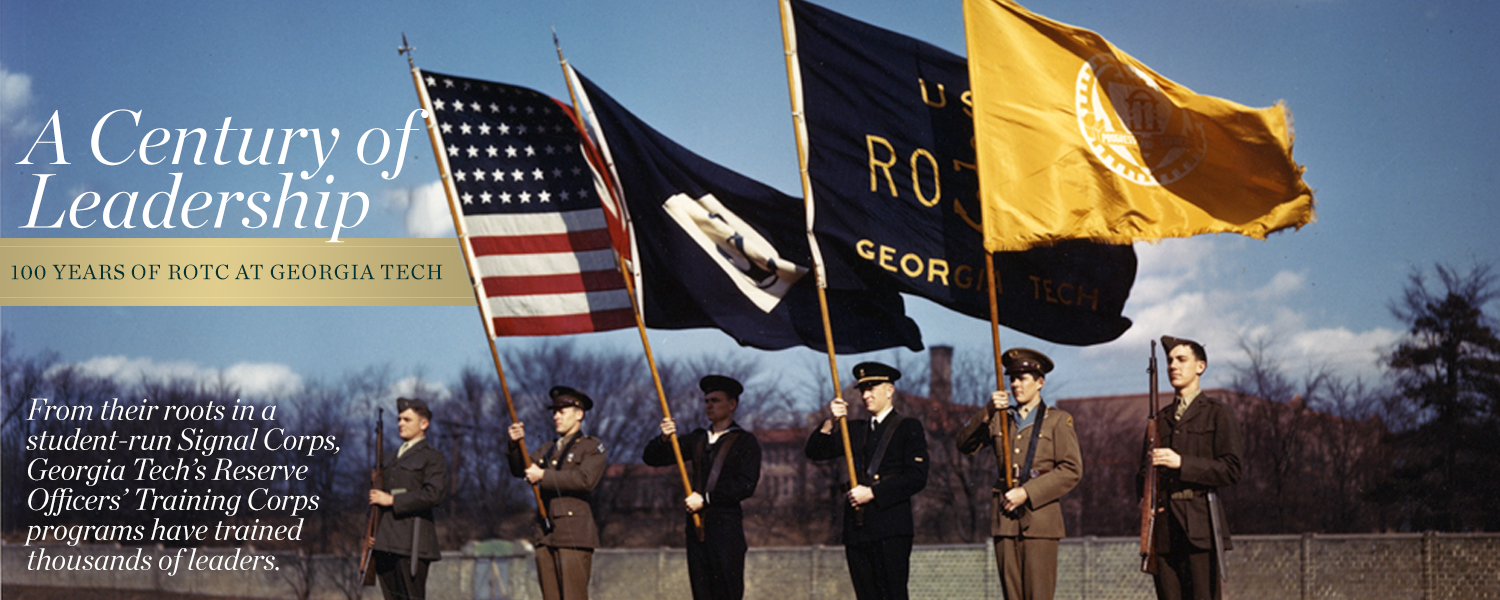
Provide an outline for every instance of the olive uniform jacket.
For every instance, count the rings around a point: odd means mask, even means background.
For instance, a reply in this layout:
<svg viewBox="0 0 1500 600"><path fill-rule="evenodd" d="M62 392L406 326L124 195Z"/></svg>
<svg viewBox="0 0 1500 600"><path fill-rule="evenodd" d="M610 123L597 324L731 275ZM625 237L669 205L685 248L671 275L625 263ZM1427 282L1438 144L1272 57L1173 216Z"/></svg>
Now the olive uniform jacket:
<svg viewBox="0 0 1500 600"><path fill-rule="evenodd" d="M605 449L602 441L581 432L546 444L530 457L534 463L545 469L545 473L539 484L542 496L547 506L547 513L554 527L550 534L543 532L539 524L536 544L557 548L595 549L599 544L597 528L589 502L593 490L601 479L606 467ZM512 475L523 477L526 466L521 460L519 443L511 440L507 453Z"/></svg>
<svg viewBox="0 0 1500 600"><path fill-rule="evenodd" d="M914 535L911 497L923 489L927 481L929 466L925 431L921 422L915 418L901 419L897 411L891 411L872 432L869 419L849 420L848 427L860 483L869 486L875 498L863 507L862 525L853 507L841 499L844 508L843 541L844 545L862 544L892 537ZM820 429L814 429L805 447L805 455L810 459L823 461L844 456L841 437L836 426L831 434L823 434ZM873 458L879 440L887 427L897 427L873 476L868 476L867 465ZM847 468L842 463L835 468L846 483Z"/></svg>
<svg viewBox="0 0 1500 600"><path fill-rule="evenodd" d="M1049 405L1039 422L1020 429L1011 426L1011 457L1004 457L1001 418L1009 418L1009 410L991 419L988 408L982 409L967 421L956 438L958 449L966 454L974 454L987 445L993 447L999 468L1010 468L1014 474L1023 468L1035 427L1041 427L1031 468L1036 474L1019 486L1025 489L1028 496L1027 504L1014 515L1002 511L1005 475L1003 471L998 473L996 489L998 493L992 496L991 535L997 537L1015 537L1057 539L1065 538L1065 528L1060 499L1077 485L1082 475L1083 463L1072 415L1061 409Z"/></svg>
<svg viewBox="0 0 1500 600"><path fill-rule="evenodd" d="M1233 409L1219 399L1202 393L1189 404L1181 419L1175 418L1178 400L1162 409L1156 417L1162 448L1171 448L1181 456L1181 469L1162 469L1158 489L1166 499L1167 511L1186 533L1189 541L1198 549L1212 549L1213 535L1207 491L1234 484L1240 479L1242 446L1241 434ZM1166 519L1156 519L1157 528L1154 534L1158 554L1192 549L1171 548ZM1142 488L1146 471L1150 465L1143 450L1141 467L1137 477L1137 498ZM1231 548L1226 521L1220 518L1226 529L1219 534L1226 550Z"/></svg>
<svg viewBox="0 0 1500 600"><path fill-rule="evenodd" d="M384 490L393 495L393 505L381 508L374 550L408 556L413 555L413 532L416 532L415 550L417 559L435 561L441 559L433 519L433 509L445 498L447 478L444 456L429 444L424 436L398 458L395 452L387 453L386 463L382 465Z"/></svg>

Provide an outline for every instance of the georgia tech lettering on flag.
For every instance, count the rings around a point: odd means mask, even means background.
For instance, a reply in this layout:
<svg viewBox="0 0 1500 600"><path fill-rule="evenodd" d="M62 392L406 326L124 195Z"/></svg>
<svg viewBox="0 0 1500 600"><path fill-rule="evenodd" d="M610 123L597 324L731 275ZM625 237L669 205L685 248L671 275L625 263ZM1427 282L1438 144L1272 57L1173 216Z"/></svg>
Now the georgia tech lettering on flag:
<svg viewBox="0 0 1500 600"><path fill-rule="evenodd" d="M642 307L647 326L674 329L715 327L745 346L775 350L798 345L825 350L823 327L814 276L810 276L812 251L806 235L803 202L695 155L640 121L575 70L580 106L595 145L616 185L630 228L633 255L638 264ZM918 326L904 314L904 303L895 289L854 279L831 285L827 291L835 347L841 352L862 352L898 346L921 349Z"/></svg>
<svg viewBox="0 0 1500 600"><path fill-rule="evenodd" d="M1263 239L1270 232L1311 223L1315 218L1312 191L1301 179L1303 168L1293 161L1289 118L1283 105L1257 110L1226 100L1198 94L1158 74L1091 31L1051 21L1007 0L964 0L973 94L986 247L994 251L1023 249L1078 238L1117 243L1227 232Z"/></svg>
<svg viewBox="0 0 1500 600"><path fill-rule="evenodd" d="M795 42L794 60L802 94L809 149L807 163L814 207L813 224L831 280L846 275L928 298L948 308L987 321L989 317L984 241L974 157L968 66L964 58L918 40L885 30L803 1L790 1ZM1106 342L1119 336L1132 325L1121 313L1134 283L1137 261L1132 247L1078 240L1024 251L998 253L995 260L1000 322L1010 328L1057 343L1084 345Z"/></svg>
<svg viewBox="0 0 1500 600"><path fill-rule="evenodd" d="M581 151L582 138L568 107L547 96L527 88L424 71L422 80L429 109L434 111L438 143L444 155L437 157L445 176L451 177L452 200L462 211L462 231L484 304L481 308L494 335L557 335L617 329L635 326L633 310L610 243L609 222L599 200L592 172Z"/></svg>

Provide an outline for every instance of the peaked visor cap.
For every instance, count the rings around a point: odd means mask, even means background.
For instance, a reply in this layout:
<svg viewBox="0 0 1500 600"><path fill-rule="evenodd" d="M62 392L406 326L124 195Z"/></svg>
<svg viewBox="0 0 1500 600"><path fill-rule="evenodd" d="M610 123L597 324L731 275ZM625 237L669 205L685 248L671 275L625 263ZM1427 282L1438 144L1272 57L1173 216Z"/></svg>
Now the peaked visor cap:
<svg viewBox="0 0 1500 600"><path fill-rule="evenodd" d="M1004 353L1002 357L1002 363L1006 375L1014 375L1029 372L1043 376L1054 368L1052 360L1041 352L1027 348L1012 348Z"/></svg>
<svg viewBox="0 0 1500 600"><path fill-rule="evenodd" d="M853 369L853 373L856 379L856 386L861 388L876 385L882 383L890 383L900 379L901 375L900 371L888 365L871 361L857 364Z"/></svg>
<svg viewBox="0 0 1500 600"><path fill-rule="evenodd" d="M577 407L584 411L591 410L594 404L592 399L581 391L565 386L555 386L548 392L552 402L548 408L554 411L571 406Z"/></svg>

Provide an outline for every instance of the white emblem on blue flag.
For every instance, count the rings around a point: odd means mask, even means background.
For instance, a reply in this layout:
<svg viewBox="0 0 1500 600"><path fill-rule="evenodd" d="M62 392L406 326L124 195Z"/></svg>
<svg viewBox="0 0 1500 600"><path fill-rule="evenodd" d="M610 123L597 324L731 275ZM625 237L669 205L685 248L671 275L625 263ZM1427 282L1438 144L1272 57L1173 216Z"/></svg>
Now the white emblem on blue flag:
<svg viewBox="0 0 1500 600"><path fill-rule="evenodd" d="M807 272L807 268L780 257L778 251L757 231L724 206L711 193L695 200L680 192L667 199L663 206L666 212L721 268L743 294L764 312L771 312L795 283Z"/></svg>

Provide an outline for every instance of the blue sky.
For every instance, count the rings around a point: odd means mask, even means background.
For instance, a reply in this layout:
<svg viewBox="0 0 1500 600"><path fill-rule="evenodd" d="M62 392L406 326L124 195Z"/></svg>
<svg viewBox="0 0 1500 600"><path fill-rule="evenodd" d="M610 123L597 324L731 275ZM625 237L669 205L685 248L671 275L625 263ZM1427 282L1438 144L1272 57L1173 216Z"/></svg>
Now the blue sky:
<svg viewBox="0 0 1500 600"><path fill-rule="evenodd" d="M446 213L430 209L437 173L425 138L409 147L399 177L382 179L394 158L376 166L361 165L352 149L362 132L377 127L395 133L418 102L398 46L404 31L422 68L523 85L566 98L549 29L555 26L570 62L653 127L704 156L790 193L799 190L776 3L735 1L340 3L42 3L0 0L0 237L214 236L326 237L326 231L224 228L208 232L24 229L40 174L52 173L48 201L63 204L80 192L163 191L181 171L184 189L278 192L285 172L318 169L308 140L295 140L284 166L99 164L90 154L90 133L101 116L121 108L142 113L138 128L117 114L100 143L106 156L124 157L150 128L255 128L340 129L340 144L315 178L295 183L308 191L363 191L374 201L369 217L344 237L443 235ZM1500 134L1491 109L1500 89L1490 41L1500 28L1500 5L1484 2L1384 2L1259 0L1143 2L1032 0L1027 7L1050 18L1094 30L1162 74L1197 91L1260 107L1285 100L1295 120L1295 155L1317 197L1318 222L1262 241L1223 235L1136 245L1142 266L1126 313L1137 324L1116 342L1088 348L1062 347L1004 330L1002 343L1040 348L1059 362L1048 389L1051 397L1141 392L1147 340L1166 333L1204 340L1214 362L1207 385L1225 384L1241 339L1268 338L1294 374L1324 363L1373 382L1376 358L1404 329L1387 308L1414 268L1500 263L1496 187ZM23 352L56 351L64 360L115 373L233 374L251 390L273 389L378 364L446 382L465 364L490 368L474 308L6 308L0 311L0 324ZM961 3L829 0L823 4L845 14L965 54ZM741 349L720 332L651 332L659 357L718 354L800 378L826 372L826 358L806 350L765 352ZM908 305L928 344L954 344L962 356L989 353L985 324L912 298ZM56 110L70 165L52 165L47 145L26 165L17 165ZM639 348L634 330L577 337L579 343ZM901 350L875 354L887 361L925 361ZM534 343L525 339L501 339L501 347ZM845 371L862 357L839 357Z"/></svg>

